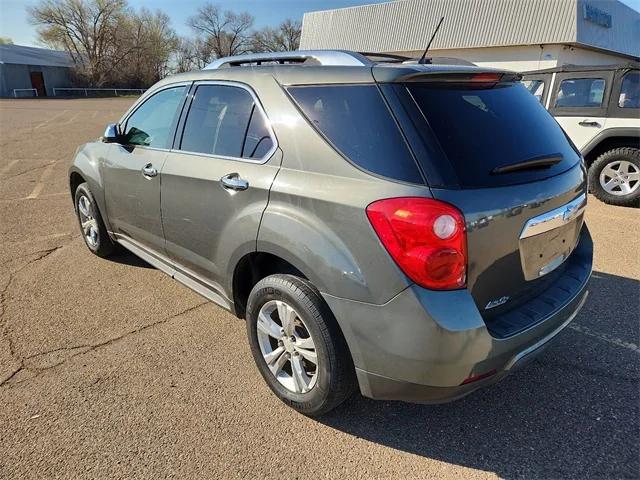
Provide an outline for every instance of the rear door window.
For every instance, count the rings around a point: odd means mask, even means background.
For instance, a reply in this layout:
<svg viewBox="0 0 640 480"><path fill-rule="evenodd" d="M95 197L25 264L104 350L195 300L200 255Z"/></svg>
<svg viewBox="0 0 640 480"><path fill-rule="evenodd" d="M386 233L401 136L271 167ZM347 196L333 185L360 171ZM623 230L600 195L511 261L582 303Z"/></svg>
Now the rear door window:
<svg viewBox="0 0 640 480"><path fill-rule="evenodd" d="M568 107L572 107L593 108L602 106L604 97L605 81L603 78L573 78L561 81L556 99L555 106L559 108Z"/></svg>
<svg viewBox="0 0 640 480"><path fill-rule="evenodd" d="M266 126L266 120L249 92L243 88L226 85L199 85L196 90L185 122L179 149L184 151L235 158L261 158L269 152L273 146L273 141Z"/></svg>
<svg viewBox="0 0 640 480"><path fill-rule="evenodd" d="M410 183L425 183L402 134L376 85L325 85L323 86L309 86L291 87L287 89L311 124L325 137L328 142L346 158L361 168L378 175Z"/></svg>
<svg viewBox="0 0 640 480"><path fill-rule="evenodd" d="M461 84L455 85L424 83L407 84L407 89L424 115L429 128L433 131L446 159L452 166L462 187L480 187L510 185L540 180L563 172L575 165L580 159L556 121L539 102L523 85L518 82L497 85L492 88L484 88ZM554 166L498 173L500 168L520 163L549 158L560 159Z"/></svg>

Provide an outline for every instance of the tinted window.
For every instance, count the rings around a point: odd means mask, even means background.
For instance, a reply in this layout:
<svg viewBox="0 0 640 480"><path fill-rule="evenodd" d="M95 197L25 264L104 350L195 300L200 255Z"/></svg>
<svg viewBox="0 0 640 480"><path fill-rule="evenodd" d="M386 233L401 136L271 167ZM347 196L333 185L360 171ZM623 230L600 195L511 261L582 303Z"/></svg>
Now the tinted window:
<svg viewBox="0 0 640 480"><path fill-rule="evenodd" d="M264 136L268 137L268 132L264 124L264 119L258 110L254 108L253 98L249 92L239 87L216 85L201 85L197 89L186 119L180 149L185 151L239 158L243 156L243 147L245 151L244 157L254 155L260 150L263 154L268 150L261 150L259 143L266 145L272 140L259 142ZM245 147L245 136L250 126L250 121L252 126L250 146ZM256 135L261 137L255 141Z"/></svg>
<svg viewBox="0 0 640 480"><path fill-rule="evenodd" d="M566 170L578 161L579 157L568 141L562 129L542 105L519 82L488 88L455 87L411 83L408 87L434 133L446 157L454 169L462 186L475 187L506 185L539 180ZM554 167L498 174L494 173L494 169L536 158L561 155L563 160Z"/></svg>
<svg viewBox="0 0 640 480"><path fill-rule="evenodd" d="M523 80L522 83L529 92L534 95L539 102L542 102L543 97L544 87L545 86L544 81L540 80Z"/></svg>
<svg viewBox="0 0 640 480"><path fill-rule="evenodd" d="M621 86L621 90L618 103L619 107L624 108L640 108L640 72L636 71L632 71L624 75Z"/></svg>
<svg viewBox="0 0 640 480"><path fill-rule="evenodd" d="M263 158L273 146L273 142L267 129L266 120L258 108L254 106L244 142L242 153L242 158Z"/></svg>
<svg viewBox="0 0 640 480"><path fill-rule="evenodd" d="M124 143L131 145L141 145L159 148L170 148L173 137L173 124L178 112L178 108L183 100L186 88L185 86L164 89L155 94L145 101L128 119L126 123L124 138Z"/></svg>
<svg viewBox="0 0 640 480"><path fill-rule="evenodd" d="M358 166L376 174L403 181L415 183L423 183L420 172L408 148L377 87L372 85L342 86L320 86L290 87L289 91L295 99L308 119L329 141L336 149Z"/></svg>
<svg viewBox="0 0 640 480"><path fill-rule="evenodd" d="M597 78L584 78L580 79L566 79L561 82L555 104L556 107L599 107L602 105L605 85L605 80Z"/></svg>

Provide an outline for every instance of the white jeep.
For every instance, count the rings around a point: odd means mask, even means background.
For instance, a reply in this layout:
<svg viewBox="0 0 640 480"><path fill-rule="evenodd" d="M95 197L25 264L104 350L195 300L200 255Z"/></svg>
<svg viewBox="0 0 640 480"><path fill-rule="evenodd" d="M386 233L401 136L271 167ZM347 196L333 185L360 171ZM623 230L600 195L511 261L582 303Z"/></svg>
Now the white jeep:
<svg viewBox="0 0 640 480"><path fill-rule="evenodd" d="M579 66L571 65L524 73L522 81L526 88L539 99L555 118L584 156L589 172L589 185L592 193L606 203L624 206L640 206L640 63L630 63L625 65L603 66Z"/></svg>

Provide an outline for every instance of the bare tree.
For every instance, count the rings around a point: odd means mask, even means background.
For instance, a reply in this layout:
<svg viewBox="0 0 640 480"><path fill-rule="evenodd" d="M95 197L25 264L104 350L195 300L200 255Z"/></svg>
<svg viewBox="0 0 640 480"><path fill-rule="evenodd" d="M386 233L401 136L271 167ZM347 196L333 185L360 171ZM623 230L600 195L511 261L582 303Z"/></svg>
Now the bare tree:
<svg viewBox="0 0 640 480"><path fill-rule="evenodd" d="M137 14L132 14L127 18L122 20L122 32L118 42L117 49L126 52L131 52L123 61L118 71L114 71L112 77L113 81L130 86L142 87L151 85L170 73L169 63L177 48L178 40L176 34L170 26L170 19L166 14L160 11L153 13L144 8Z"/></svg>
<svg viewBox="0 0 640 480"><path fill-rule="evenodd" d="M174 62L175 68L175 72L178 73L186 72L194 69L196 58L195 53L194 42L188 38L182 37L178 39Z"/></svg>
<svg viewBox="0 0 640 480"><path fill-rule="evenodd" d="M206 3L187 22L196 34L193 38L178 38L170 24L170 18L161 11L152 12L144 8L137 12L128 7L127 0L39 0L36 5L28 9L31 23L38 26L39 41L54 48L66 50L75 64L74 78L85 85L98 86L148 87L172 71L184 71L203 68L215 58L236 55L252 51L285 51L298 49L301 33L301 22L287 19L276 28L267 27L258 31L251 31L255 19L250 14L224 11L217 5Z"/></svg>
<svg viewBox="0 0 640 480"><path fill-rule="evenodd" d="M39 26L39 37L42 42L52 47L67 50L75 66L75 77L80 82L94 86L126 86L147 87L166 75L169 71L169 63L177 46L177 38L167 15L159 11L154 13L144 8L138 13L129 8L125 0L42 0L35 6L28 9L32 23Z"/></svg>
<svg viewBox="0 0 640 480"><path fill-rule="evenodd" d="M286 19L277 28L267 27L253 33L251 40L252 50L256 52L283 51L293 51L299 48L301 33L301 22L296 20Z"/></svg>
<svg viewBox="0 0 640 480"><path fill-rule="evenodd" d="M214 57L210 44L200 37L192 39L183 37L179 39L175 54L175 73L184 72L196 69L203 69Z"/></svg>
<svg viewBox="0 0 640 480"><path fill-rule="evenodd" d="M128 13L126 0L41 0L35 7L27 7L31 23L39 26L38 35L42 42L55 48L62 48L68 52L80 73L88 78L91 83L98 86L107 82L109 70L116 67L130 52L117 48L122 29L122 20Z"/></svg>
<svg viewBox="0 0 640 480"><path fill-rule="evenodd" d="M222 12L219 6L208 3L198 9L197 14L188 20L188 24L202 39L208 46L213 57L222 57L245 53L251 49L250 33L255 18L246 12L237 14L229 10Z"/></svg>

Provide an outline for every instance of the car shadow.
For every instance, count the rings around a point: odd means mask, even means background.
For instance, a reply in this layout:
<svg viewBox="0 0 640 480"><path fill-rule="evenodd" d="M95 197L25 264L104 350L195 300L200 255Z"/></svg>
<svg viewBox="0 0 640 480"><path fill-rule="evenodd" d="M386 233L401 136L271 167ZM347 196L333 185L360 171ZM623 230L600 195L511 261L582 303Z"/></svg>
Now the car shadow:
<svg viewBox="0 0 640 480"><path fill-rule="evenodd" d="M155 267L148 263L144 260L123 248L119 248L117 252L112 255L108 257L108 260L125 265L142 268L149 269L154 269Z"/></svg>
<svg viewBox="0 0 640 480"><path fill-rule="evenodd" d="M640 281L601 273L594 273L590 285L590 297L578 317L537 360L495 385L452 403L440 405L418 405L399 402L376 402L357 395L340 407L319 419L322 423L360 438L402 451L462 466L494 472L501 477L566 478L638 478L640 470L640 438L638 321L639 315Z"/></svg>

